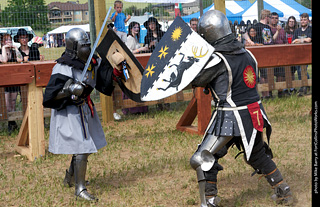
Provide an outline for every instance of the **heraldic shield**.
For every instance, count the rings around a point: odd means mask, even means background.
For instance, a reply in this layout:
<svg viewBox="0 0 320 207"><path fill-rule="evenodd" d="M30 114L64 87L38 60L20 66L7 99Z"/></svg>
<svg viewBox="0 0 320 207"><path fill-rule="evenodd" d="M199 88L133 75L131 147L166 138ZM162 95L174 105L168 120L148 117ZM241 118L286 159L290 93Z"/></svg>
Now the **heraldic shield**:
<svg viewBox="0 0 320 207"><path fill-rule="evenodd" d="M136 102L142 102L140 98L140 92L142 76L144 70L140 63L135 57L132 53L122 41L115 33L112 29L109 29L107 33L104 38L96 49L103 61L109 61L113 68L116 67L111 58L112 55L117 52L120 52L125 59L125 61L122 65L127 69L125 73L127 74L122 79L118 83L123 92L131 99Z"/></svg>
<svg viewBox="0 0 320 207"><path fill-rule="evenodd" d="M181 17L177 17L168 29L165 34L157 45L150 58L143 74L141 86L141 100L146 101L150 101L162 99L177 93L189 85L204 67L215 50L211 45L204 40L200 35L195 32L183 21Z"/></svg>

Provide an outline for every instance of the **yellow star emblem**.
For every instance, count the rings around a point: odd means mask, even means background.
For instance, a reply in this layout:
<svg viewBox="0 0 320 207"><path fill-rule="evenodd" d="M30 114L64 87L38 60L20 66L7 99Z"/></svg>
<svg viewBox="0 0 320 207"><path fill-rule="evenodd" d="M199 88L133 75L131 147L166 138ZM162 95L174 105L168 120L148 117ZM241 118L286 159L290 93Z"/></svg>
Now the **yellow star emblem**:
<svg viewBox="0 0 320 207"><path fill-rule="evenodd" d="M161 47L161 48L160 52L159 50L160 54L158 57L161 59L163 55L164 59L166 55L167 54L169 53L165 51L169 49L170 48L165 45L165 48Z"/></svg>
<svg viewBox="0 0 320 207"><path fill-rule="evenodd" d="M175 41L179 40L180 37L183 31L181 27L178 27L177 29L176 27L172 33L171 37L173 41Z"/></svg>
<svg viewBox="0 0 320 207"><path fill-rule="evenodd" d="M156 67L152 64L151 69L149 64L148 68L145 70L149 71L144 75L148 78L150 74L151 77L152 75L155 71L152 70Z"/></svg>

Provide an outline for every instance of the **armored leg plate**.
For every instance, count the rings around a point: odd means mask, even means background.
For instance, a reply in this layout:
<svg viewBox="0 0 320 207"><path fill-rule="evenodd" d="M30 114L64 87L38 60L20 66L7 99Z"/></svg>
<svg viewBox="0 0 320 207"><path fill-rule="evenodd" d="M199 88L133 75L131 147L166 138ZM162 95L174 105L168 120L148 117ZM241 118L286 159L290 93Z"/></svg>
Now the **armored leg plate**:
<svg viewBox="0 0 320 207"><path fill-rule="evenodd" d="M197 150L193 155L190 160L190 164L192 168L196 170L200 165L203 171L209 171L213 166L215 162L215 157L212 155L216 153L232 139L232 137L219 137L212 135L206 135L206 136L200 145Z"/></svg>
<svg viewBox="0 0 320 207"><path fill-rule="evenodd" d="M97 201L98 199L93 196L94 195L89 194L87 190L85 185L86 183L85 178L87 166L87 159L89 154L78 154L80 155L76 155L76 158L74 163L74 167L75 185L75 193L76 197L90 201Z"/></svg>

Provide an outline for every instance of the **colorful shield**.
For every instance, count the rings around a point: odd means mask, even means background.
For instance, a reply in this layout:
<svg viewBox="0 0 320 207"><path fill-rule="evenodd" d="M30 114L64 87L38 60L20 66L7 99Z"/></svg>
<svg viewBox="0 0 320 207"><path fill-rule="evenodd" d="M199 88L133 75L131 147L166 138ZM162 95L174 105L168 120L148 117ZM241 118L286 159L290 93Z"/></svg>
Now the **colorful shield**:
<svg viewBox="0 0 320 207"><path fill-rule="evenodd" d="M142 78L141 89L141 100L146 101L150 101L162 99L177 93L190 84L208 61L215 49L198 34L191 29L180 17L176 17L176 18L165 34L157 45L150 58Z"/></svg>
<svg viewBox="0 0 320 207"><path fill-rule="evenodd" d="M126 66L129 74L129 78L125 80L126 79L122 79L118 83L123 92L131 99L137 102L142 102L140 98L140 92L142 76L144 70L139 62L132 53L127 47L115 33L112 29L109 29L107 33L104 38L96 49L103 61L109 61L114 68L115 66L111 59L112 54L116 52L120 52L124 57L126 61Z"/></svg>

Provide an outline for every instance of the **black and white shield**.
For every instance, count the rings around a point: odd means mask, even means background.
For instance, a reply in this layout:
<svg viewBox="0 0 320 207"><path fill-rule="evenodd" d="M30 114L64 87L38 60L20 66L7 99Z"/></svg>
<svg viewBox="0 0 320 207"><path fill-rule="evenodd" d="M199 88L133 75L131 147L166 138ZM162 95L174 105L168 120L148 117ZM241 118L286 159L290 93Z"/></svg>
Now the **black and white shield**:
<svg viewBox="0 0 320 207"><path fill-rule="evenodd" d="M215 49L198 34L191 29L180 17L176 17L176 18L165 34L157 45L150 58L143 74L141 85L141 100L146 101L150 101L162 99L177 93L190 84L208 61Z"/></svg>
<svg viewBox="0 0 320 207"><path fill-rule="evenodd" d="M128 71L129 77L128 79L121 79L118 83L123 92L132 100L138 102L142 102L140 98L140 92L142 76L144 70L139 61L135 57L132 53L127 47L115 33L112 29L109 29L107 33L104 38L96 49L103 61L109 61L114 68L115 66L111 59L112 54L116 52L120 52L124 57L126 61L126 66Z"/></svg>

